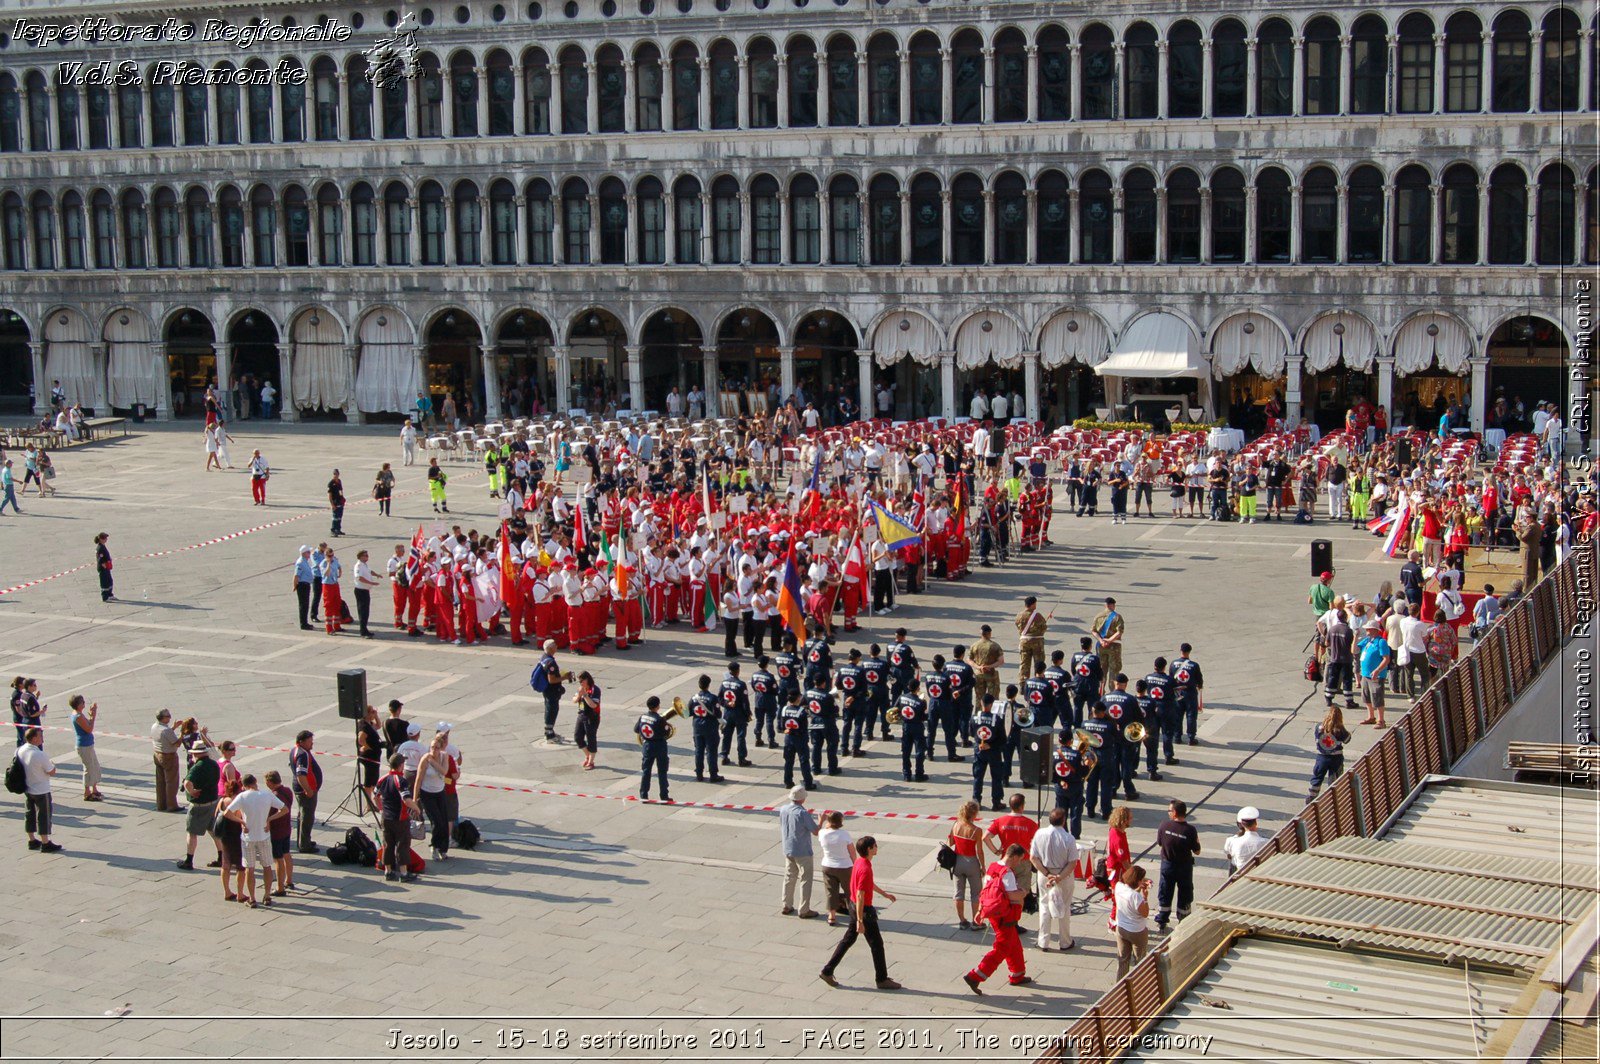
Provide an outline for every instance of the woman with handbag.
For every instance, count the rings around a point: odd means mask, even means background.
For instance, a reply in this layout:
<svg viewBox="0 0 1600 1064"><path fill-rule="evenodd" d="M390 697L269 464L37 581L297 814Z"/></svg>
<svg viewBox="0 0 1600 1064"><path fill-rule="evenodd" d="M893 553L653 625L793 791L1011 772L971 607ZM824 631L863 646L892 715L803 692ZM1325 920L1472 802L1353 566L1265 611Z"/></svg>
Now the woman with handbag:
<svg viewBox="0 0 1600 1064"><path fill-rule="evenodd" d="M979 855L984 833L976 819L980 811L979 802L969 800L959 808L956 824L947 837L948 844L954 851L955 861L950 870L953 881L953 897L959 930L982 929L978 908L983 876L983 871ZM964 893L970 895L974 920L969 923L966 914Z"/></svg>
<svg viewBox="0 0 1600 1064"><path fill-rule="evenodd" d="M435 860L447 860L450 841L450 823L445 804L445 785L450 771L449 760L445 748L448 743L448 733L440 732L434 737L429 750L419 764L414 789L413 798L422 808L433 828L432 843L432 855ZM421 821L414 821L410 830L413 840L420 840L423 836Z"/></svg>
<svg viewBox="0 0 1600 1064"><path fill-rule="evenodd" d="M376 476L373 488L373 497L378 506L378 511L381 516L391 516L391 508L392 496L395 479L390 463L385 462Z"/></svg>

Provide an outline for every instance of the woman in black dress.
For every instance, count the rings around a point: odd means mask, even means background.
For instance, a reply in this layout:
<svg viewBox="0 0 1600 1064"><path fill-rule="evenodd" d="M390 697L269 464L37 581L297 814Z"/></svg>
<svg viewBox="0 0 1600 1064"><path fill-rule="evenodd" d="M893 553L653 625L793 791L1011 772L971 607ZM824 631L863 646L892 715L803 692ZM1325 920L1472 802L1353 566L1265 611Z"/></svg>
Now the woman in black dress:
<svg viewBox="0 0 1600 1064"><path fill-rule="evenodd" d="M357 726L358 757L360 785L366 797L370 811L378 812L375 795L379 766L382 756L382 738L380 730L378 713L374 706L367 705L364 716Z"/></svg>
<svg viewBox="0 0 1600 1064"><path fill-rule="evenodd" d="M108 546L109 533L101 532L94 539L96 547L96 565L99 579L102 601L115 601L112 573L113 563Z"/></svg>
<svg viewBox="0 0 1600 1064"><path fill-rule="evenodd" d="M245 893L245 871L242 853L242 823L225 815L231 802L241 793L240 776L223 776L223 800L219 802L215 831L221 858L221 876L225 901L248 901L250 896ZM230 874L234 875L235 883L230 885Z"/></svg>

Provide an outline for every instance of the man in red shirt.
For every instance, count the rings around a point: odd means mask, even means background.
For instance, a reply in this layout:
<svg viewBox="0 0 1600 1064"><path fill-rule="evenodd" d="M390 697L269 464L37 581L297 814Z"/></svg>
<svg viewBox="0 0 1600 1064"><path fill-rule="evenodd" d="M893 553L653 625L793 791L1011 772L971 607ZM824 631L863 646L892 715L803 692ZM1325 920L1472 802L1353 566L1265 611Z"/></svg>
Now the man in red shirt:
<svg viewBox="0 0 1600 1064"><path fill-rule="evenodd" d="M893 903L895 896L876 888L872 860L877 851L876 840L870 836L864 836L856 841L857 858L852 869L850 887L850 906L852 918L847 921L846 931L820 975L821 980L835 988L840 985L834 976L835 969L858 937L865 937L872 954L877 988L887 990L899 990L903 985L889 978L883 943L877 920L877 910L871 903L875 894L880 894Z"/></svg>
<svg viewBox="0 0 1600 1064"><path fill-rule="evenodd" d="M989 826L984 843L1000 858L1014 845L1021 846L1025 853L1030 851L1033 838L1040 828L1036 819L1025 814L1026 796L1018 792L1009 799L1010 814L993 819ZM1032 865L1025 862L1016 874L1021 888L1025 894L1031 891Z"/></svg>

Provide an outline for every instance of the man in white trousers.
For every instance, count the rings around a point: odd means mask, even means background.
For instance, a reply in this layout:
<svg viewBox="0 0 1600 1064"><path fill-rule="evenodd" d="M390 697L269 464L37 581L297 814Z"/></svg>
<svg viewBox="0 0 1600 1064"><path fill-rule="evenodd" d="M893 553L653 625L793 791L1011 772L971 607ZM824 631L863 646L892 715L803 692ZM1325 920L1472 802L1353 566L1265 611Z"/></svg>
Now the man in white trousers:
<svg viewBox="0 0 1600 1064"><path fill-rule="evenodd" d="M1075 839L1066 826L1068 815L1066 809L1058 807L1051 812L1048 827L1035 833L1030 848L1030 862L1037 873L1035 885L1039 895L1039 914L1038 946L1041 951L1049 951L1051 939L1055 937L1059 951L1072 950L1076 944L1071 932L1071 913L1075 882L1074 871L1078 861L1078 848Z"/></svg>

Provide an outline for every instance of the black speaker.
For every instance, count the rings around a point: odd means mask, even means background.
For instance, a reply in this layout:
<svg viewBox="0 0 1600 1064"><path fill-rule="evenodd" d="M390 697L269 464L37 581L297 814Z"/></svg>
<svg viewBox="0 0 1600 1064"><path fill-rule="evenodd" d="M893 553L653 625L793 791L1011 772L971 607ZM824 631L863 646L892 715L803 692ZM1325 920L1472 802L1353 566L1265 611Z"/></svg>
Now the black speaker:
<svg viewBox="0 0 1600 1064"><path fill-rule="evenodd" d="M1313 577L1317 577L1324 572L1333 570L1333 545L1329 539L1314 539L1310 546L1311 570Z"/></svg>
<svg viewBox="0 0 1600 1064"><path fill-rule="evenodd" d="M1408 437L1399 437L1394 440L1394 457L1397 463L1404 469L1410 466L1413 461L1412 442Z"/></svg>
<svg viewBox="0 0 1600 1064"><path fill-rule="evenodd" d="M359 720L363 717L367 701L366 674L364 669L341 670L337 675L337 683L339 715L343 718Z"/></svg>
<svg viewBox="0 0 1600 1064"><path fill-rule="evenodd" d="M1052 781L1050 774L1054 748L1055 734L1052 728L1041 727L1022 729L1018 748L1020 776L1019 786L1049 785Z"/></svg>

